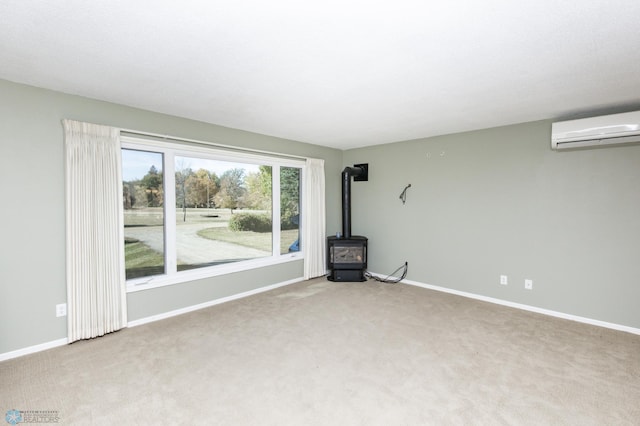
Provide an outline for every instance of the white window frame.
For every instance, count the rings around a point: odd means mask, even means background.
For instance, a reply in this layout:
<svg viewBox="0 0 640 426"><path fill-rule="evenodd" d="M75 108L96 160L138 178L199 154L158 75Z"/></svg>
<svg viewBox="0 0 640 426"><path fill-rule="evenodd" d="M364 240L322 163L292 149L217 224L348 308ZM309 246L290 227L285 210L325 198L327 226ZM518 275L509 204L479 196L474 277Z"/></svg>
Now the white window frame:
<svg viewBox="0 0 640 426"><path fill-rule="evenodd" d="M300 191L300 207L304 196L305 161L259 154L168 142L163 142L121 135L121 149L127 149L163 153L164 219L165 247L165 274L130 279L126 281L128 293L233 273L304 259L305 242L300 245L301 251L280 254L280 167L290 167L299 168L301 172ZM166 208L175 205L175 189L167 190L175 187L175 156L196 156L200 158L249 164L272 166L272 255L265 257L198 268L182 271L177 271L176 232L176 208ZM302 210L300 216L299 233L301 237L305 221L306 212Z"/></svg>

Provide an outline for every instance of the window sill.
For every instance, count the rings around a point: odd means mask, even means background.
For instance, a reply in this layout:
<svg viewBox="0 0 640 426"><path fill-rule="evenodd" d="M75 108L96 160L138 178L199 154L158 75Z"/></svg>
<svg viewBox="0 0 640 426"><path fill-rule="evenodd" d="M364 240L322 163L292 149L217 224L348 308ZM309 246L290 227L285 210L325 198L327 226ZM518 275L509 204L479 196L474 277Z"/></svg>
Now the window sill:
<svg viewBox="0 0 640 426"><path fill-rule="evenodd" d="M171 275L161 275L134 279L126 281L126 292L130 293L198 280L218 276L276 265L304 259L303 253L290 253L279 256L244 261L177 272Z"/></svg>

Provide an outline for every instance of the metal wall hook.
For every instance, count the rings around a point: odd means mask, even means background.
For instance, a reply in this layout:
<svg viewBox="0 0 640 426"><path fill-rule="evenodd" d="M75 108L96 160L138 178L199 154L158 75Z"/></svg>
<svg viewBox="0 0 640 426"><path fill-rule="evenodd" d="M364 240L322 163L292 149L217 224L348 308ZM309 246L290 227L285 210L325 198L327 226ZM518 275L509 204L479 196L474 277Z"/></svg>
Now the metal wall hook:
<svg viewBox="0 0 640 426"><path fill-rule="evenodd" d="M408 184L403 190L399 197L403 204L404 205L406 201L406 195L407 189L411 187L411 184Z"/></svg>

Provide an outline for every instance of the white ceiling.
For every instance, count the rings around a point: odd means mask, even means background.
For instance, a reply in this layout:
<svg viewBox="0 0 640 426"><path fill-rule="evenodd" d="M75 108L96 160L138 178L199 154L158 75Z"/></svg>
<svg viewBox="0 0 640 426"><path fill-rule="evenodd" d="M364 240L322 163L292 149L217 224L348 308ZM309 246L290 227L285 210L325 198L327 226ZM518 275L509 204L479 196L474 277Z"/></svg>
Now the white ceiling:
<svg viewBox="0 0 640 426"><path fill-rule="evenodd" d="M0 5L0 78L235 128L337 148L344 149L549 118L565 118L593 114L640 108L640 0L483 0L386 0L269 0L125 0L93 1L1 0Z"/></svg>

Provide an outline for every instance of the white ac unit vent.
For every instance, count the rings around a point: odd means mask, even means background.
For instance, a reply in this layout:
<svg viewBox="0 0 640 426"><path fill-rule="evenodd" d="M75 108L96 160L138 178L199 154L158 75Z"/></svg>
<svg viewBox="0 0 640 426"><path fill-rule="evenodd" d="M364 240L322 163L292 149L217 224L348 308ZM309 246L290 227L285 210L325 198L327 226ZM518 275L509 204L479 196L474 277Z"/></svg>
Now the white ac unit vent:
<svg viewBox="0 0 640 426"><path fill-rule="evenodd" d="M552 127L551 148L555 150L569 149L640 142L640 111L631 112L552 123Z"/></svg>

